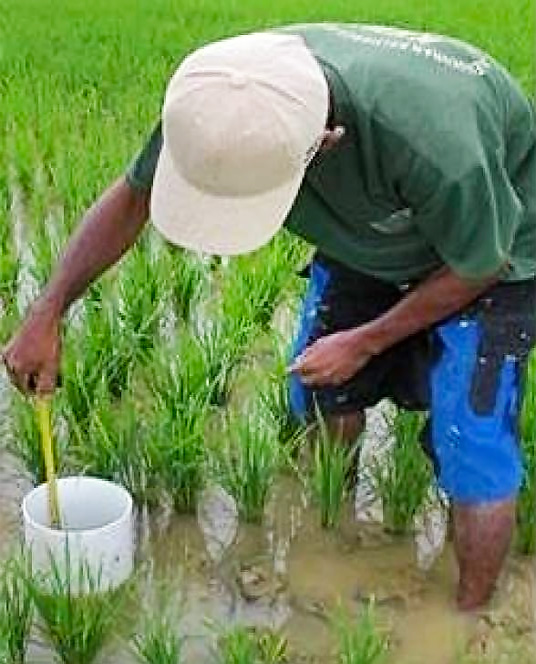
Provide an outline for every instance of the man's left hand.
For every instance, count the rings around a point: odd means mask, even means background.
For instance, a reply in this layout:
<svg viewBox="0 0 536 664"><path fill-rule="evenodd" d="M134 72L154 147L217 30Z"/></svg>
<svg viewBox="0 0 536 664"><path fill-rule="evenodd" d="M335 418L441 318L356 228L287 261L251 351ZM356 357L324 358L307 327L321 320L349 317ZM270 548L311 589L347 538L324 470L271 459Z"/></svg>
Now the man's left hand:
<svg viewBox="0 0 536 664"><path fill-rule="evenodd" d="M288 370L297 374L305 385L319 386L326 385L340 385L348 380L364 367L374 354L367 343L367 336L363 328L356 328L335 333L321 338L308 347L298 356Z"/></svg>

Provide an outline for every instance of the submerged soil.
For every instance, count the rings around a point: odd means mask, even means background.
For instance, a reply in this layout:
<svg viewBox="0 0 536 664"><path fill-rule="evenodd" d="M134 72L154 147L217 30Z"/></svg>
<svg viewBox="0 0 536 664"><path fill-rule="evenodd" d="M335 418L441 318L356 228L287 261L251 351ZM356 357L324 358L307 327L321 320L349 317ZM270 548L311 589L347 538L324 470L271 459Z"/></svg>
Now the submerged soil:
<svg viewBox="0 0 536 664"><path fill-rule="evenodd" d="M135 661L127 638L140 629L145 617L161 609L162 600L178 615L177 628L186 638L186 663L211 662L218 631L239 623L279 630L288 639L289 661L295 664L322 664L333 661L335 642L330 626L330 616L340 604L353 614L373 600L381 627L389 636L392 651L388 661L398 664L458 664L489 663L534 664L536 648L535 576L533 560L510 558L491 608L479 616L461 616L453 606L456 571L450 544L444 545L444 518L432 513L431 527L414 540L394 537L383 531L380 506L371 501L365 486L358 487L356 505L347 505L341 527L333 532L321 530L318 510L308 503L301 484L289 477L280 477L260 527L239 523L234 502L220 487L209 487L202 496L197 515L181 516L168 509L138 512L138 597L129 608L129 625L101 656L100 661L127 664ZM6 556L18 545L20 530L20 505L23 495L31 488L20 465L9 453L0 450L0 555ZM385 441L382 417L368 417L368 436L363 453L372 447L380 454ZM30 647L29 662L52 662L52 653L34 640ZM6 422L7 380L0 373L0 422ZM137 626L131 616L139 616Z"/></svg>
<svg viewBox="0 0 536 664"><path fill-rule="evenodd" d="M381 627L389 634L392 655L389 661L404 664L456 664L463 661L528 663L534 661L535 635L534 570L532 561L510 558L492 607L479 617L462 617L453 607L455 567L449 544L427 572L418 568L416 545L412 540L394 538L385 533L380 523L355 521L353 507L348 506L342 526L334 533L320 530L317 509L307 504L299 484L284 476L278 484L267 509L263 526L238 525L233 502L218 486L206 490L196 516L179 516L168 510L138 514L139 590L142 596L129 613L140 617L159 609L162 598L181 616L177 627L186 637L186 662L209 662L216 640L214 627L223 628L239 623L281 630L288 639L290 662L316 664L332 661L334 642L329 623L331 612L340 604L355 614L360 607L374 600ZM19 538L19 501L29 486L13 459L5 451L0 459L0 518L2 555L6 555ZM101 660L124 664L135 661L125 633L102 656ZM51 662L51 653L35 642L30 649L29 662ZM477 660L459 659L461 652L482 656Z"/></svg>

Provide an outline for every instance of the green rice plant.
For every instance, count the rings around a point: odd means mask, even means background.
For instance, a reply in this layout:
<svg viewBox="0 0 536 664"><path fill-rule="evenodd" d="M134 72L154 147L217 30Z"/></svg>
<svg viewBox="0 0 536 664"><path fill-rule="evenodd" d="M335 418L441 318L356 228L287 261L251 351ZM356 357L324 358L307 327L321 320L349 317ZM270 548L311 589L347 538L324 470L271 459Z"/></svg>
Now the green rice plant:
<svg viewBox="0 0 536 664"><path fill-rule="evenodd" d="M193 312L207 288L209 269L208 264L193 252L189 251L184 251L164 245L158 257L161 271L166 270L169 278L171 302L175 312L184 322L190 321Z"/></svg>
<svg viewBox="0 0 536 664"><path fill-rule="evenodd" d="M518 499L517 516L516 550L523 555L534 555L536 551L536 515L534 507L536 500L536 353L533 352L529 360L524 386L524 391L519 423L519 429L524 458L524 473L522 485Z"/></svg>
<svg viewBox="0 0 536 664"><path fill-rule="evenodd" d="M415 517L426 505L433 478L432 466L421 448L419 440L424 421L423 414L399 409L389 422L394 441L394 445L385 458L373 460L369 469L373 490L382 500L385 527L395 534L403 535L411 531Z"/></svg>
<svg viewBox="0 0 536 664"><path fill-rule="evenodd" d="M61 572L58 564L52 560L50 573L46 578L27 576L26 583L40 618L38 625L39 631L55 650L57 659L64 664L89 664L94 661L108 638L121 610L121 605L124 598L124 588L108 592L99 592L100 578L93 575L86 565L80 564L77 570L71 565L68 551L66 551L65 575ZM87 594L78 594L74 588L84 587Z"/></svg>
<svg viewBox="0 0 536 664"><path fill-rule="evenodd" d="M282 296L283 292L287 290L298 266L304 257L304 244L283 232L274 237L270 243L252 255L237 257L231 260L225 278L222 294L222 309L225 315L230 315L247 320L263 328L267 327Z"/></svg>
<svg viewBox="0 0 536 664"><path fill-rule="evenodd" d="M4 565L1 573L0 586L0 631L2 635L3 647L3 663L8 664L25 664L26 654L33 617L33 603L25 581L29 571L30 562L28 557L23 557L10 559Z"/></svg>
<svg viewBox="0 0 536 664"><path fill-rule="evenodd" d="M217 390L218 376L213 374L202 342L187 329L184 329L173 343L160 345L153 354L151 362L143 373L143 378L146 382L152 395L168 410L174 415L178 414L190 408L189 403L193 398L198 404L209 404L213 399L214 391Z"/></svg>
<svg viewBox="0 0 536 664"><path fill-rule="evenodd" d="M257 643L252 630L242 626L238 626L229 631L220 639L219 658L218 657L219 664L260 664L259 660Z"/></svg>
<svg viewBox="0 0 536 664"><path fill-rule="evenodd" d="M189 410L176 415L160 410L150 424L150 432L153 448L153 464L163 488L169 495L176 510L182 513L190 513L195 511L198 496L205 483L206 452L204 438L204 432L206 411L202 411L203 405L191 400L188 405Z"/></svg>
<svg viewBox="0 0 536 664"><path fill-rule="evenodd" d="M81 330L71 326L68 331L63 356L63 390L66 399L77 420L81 424L86 421L98 393L105 389L115 398L120 396L128 381L132 365L137 352L135 340L121 330L117 308L103 281L91 289L90 294L83 302Z"/></svg>
<svg viewBox="0 0 536 664"><path fill-rule="evenodd" d="M117 311L119 326L123 333L136 344L137 359L146 359L158 337L161 321L168 307L171 284L171 276L161 263L157 252L150 244L150 235L144 234L127 256L118 271L117 290Z"/></svg>
<svg viewBox="0 0 536 664"><path fill-rule="evenodd" d="M148 620L142 635L137 636L133 639L135 652L140 662L144 664L180 664L184 661L182 656L183 638L176 633L167 616L163 615L156 615Z"/></svg>
<svg viewBox="0 0 536 664"><path fill-rule="evenodd" d="M227 420L222 443L214 446L211 450L211 473L214 480L222 485L235 499L240 513L247 522L260 523L262 519L267 498L281 464L281 454L277 431L263 412L259 411L243 415L231 415Z"/></svg>
<svg viewBox="0 0 536 664"><path fill-rule="evenodd" d="M98 394L104 389L114 398L119 398L127 388L134 368L149 359L154 330L149 328L157 323L149 318L148 329L140 321L141 327L136 328L134 319L127 325L126 313L121 311L119 304L110 289L111 284L104 279L93 286L88 296L83 302L81 310L81 329L77 329L74 325L69 328L63 355L63 391L71 409L80 425L87 420ZM129 315L135 318L138 314L132 309Z"/></svg>
<svg viewBox="0 0 536 664"><path fill-rule="evenodd" d="M292 415L289 400L288 377L288 356L286 350L286 345L278 335L274 334L272 338L274 350L274 359L266 376L258 388L258 395L261 405L271 417L278 430L280 442L286 447L295 445L304 431L304 426Z"/></svg>
<svg viewBox="0 0 536 664"><path fill-rule="evenodd" d="M31 400L14 390L10 394L10 413L12 426L7 438L7 449L20 459L35 486L46 481L46 475L40 435L35 408ZM66 439L58 423L58 418L54 417L54 426L55 460L57 470L61 472L64 462L66 446Z"/></svg>
<svg viewBox="0 0 536 664"><path fill-rule="evenodd" d="M162 486L169 494L176 509L181 512L191 512L195 507L198 494L204 483L205 461L205 426L211 410L210 404L213 388L207 375L204 355L195 338L185 333L174 345L161 347L155 355L148 372L149 388L152 396L151 412L147 414L147 432L151 442L151 464Z"/></svg>
<svg viewBox="0 0 536 664"><path fill-rule="evenodd" d="M257 636L257 642L259 653L259 657L262 664L278 664L288 662L288 644L287 639L278 632L267 630L261 630Z"/></svg>
<svg viewBox="0 0 536 664"><path fill-rule="evenodd" d="M140 410L130 393L119 402L113 399L103 385L96 397L87 420L80 426L66 404L66 415L68 419L70 435L69 455L70 469L76 473L88 474L119 483L127 488L137 504L154 505L158 500L160 482L154 463L151 433L143 423Z"/></svg>
<svg viewBox="0 0 536 664"><path fill-rule="evenodd" d="M288 661L288 647L287 640L280 634L270 630L256 629L239 625L223 634L219 641L219 655L218 660L219 664L282 664Z"/></svg>
<svg viewBox="0 0 536 664"><path fill-rule="evenodd" d="M212 388L211 401L213 405L222 406L227 402L233 377L242 359L254 329L253 325L249 320L234 316L230 313L225 315L221 314L206 322L196 330L198 340L203 352L207 379Z"/></svg>
<svg viewBox="0 0 536 664"><path fill-rule="evenodd" d="M0 289L0 299L6 307L15 297L17 286L17 279L19 268L19 259L14 240L13 231L9 209L9 197L7 181L7 177L5 174L0 177Z"/></svg>
<svg viewBox="0 0 536 664"><path fill-rule="evenodd" d="M210 403L214 388L206 369L205 357L200 345L194 337L185 331L173 345L159 347L145 375L151 396L150 411L146 416L147 435L151 449L151 466L162 487L170 496L176 509L181 512L191 512L195 507L198 494L204 483L206 453L205 448L205 426L211 411Z"/></svg>
<svg viewBox="0 0 536 664"><path fill-rule="evenodd" d="M317 411L317 428L315 432L315 440L313 444L313 454L310 480L314 497L320 508L321 524L323 528L333 529L339 524L343 505L347 494L347 478L351 471L357 451L357 448L350 448L332 437L321 414Z"/></svg>
<svg viewBox="0 0 536 664"><path fill-rule="evenodd" d="M370 604L362 608L357 618L350 618L340 606L332 618L332 625L338 640L337 664L379 664L386 660L388 649L388 638L378 629L374 606Z"/></svg>

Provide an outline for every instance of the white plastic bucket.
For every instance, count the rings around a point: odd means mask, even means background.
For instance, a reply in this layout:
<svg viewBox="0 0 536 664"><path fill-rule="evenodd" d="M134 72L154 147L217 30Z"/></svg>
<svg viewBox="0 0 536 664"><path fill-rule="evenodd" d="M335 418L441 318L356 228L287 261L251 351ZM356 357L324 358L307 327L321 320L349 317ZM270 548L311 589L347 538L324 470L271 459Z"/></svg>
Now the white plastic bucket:
<svg viewBox="0 0 536 664"><path fill-rule="evenodd" d="M60 573L63 580L67 580L67 567L71 570L69 575L73 593L83 593L92 590L104 591L114 589L127 580L133 571L134 545L132 501L130 494L122 487L102 479L81 476L62 478L57 480L62 529L50 528L47 484L42 484L26 495L22 504L25 543L31 554L33 573L49 576L53 567ZM79 573L81 569L88 571L82 578ZM88 578L97 586L90 587Z"/></svg>

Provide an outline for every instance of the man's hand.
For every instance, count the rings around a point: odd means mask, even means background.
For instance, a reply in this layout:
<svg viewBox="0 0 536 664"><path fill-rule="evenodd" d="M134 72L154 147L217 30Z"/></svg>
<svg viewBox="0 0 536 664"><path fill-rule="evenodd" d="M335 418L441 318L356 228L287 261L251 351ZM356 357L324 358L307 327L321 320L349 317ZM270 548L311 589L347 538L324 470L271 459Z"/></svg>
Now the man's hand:
<svg viewBox="0 0 536 664"><path fill-rule="evenodd" d="M367 325L360 327L335 333L319 339L306 349L296 359L288 370L299 375L302 382L306 385L318 386L327 385L340 385L348 380L364 367L374 354L368 342Z"/></svg>
<svg viewBox="0 0 536 664"><path fill-rule="evenodd" d="M150 192L136 192L122 176L110 187L102 195L87 212L79 227L70 240L53 276L39 300L34 304L22 325L2 353L2 357L12 380L23 393L51 394L56 387L61 351L60 327L62 316L72 302L76 300L97 277L120 258L134 244L148 217Z"/></svg>
<svg viewBox="0 0 536 664"><path fill-rule="evenodd" d="M33 393L41 395L51 394L55 390L57 383L61 349L60 324L59 318L37 304L26 319L19 331L15 334L2 353L2 358L12 380L21 392L28 394Z"/></svg>

